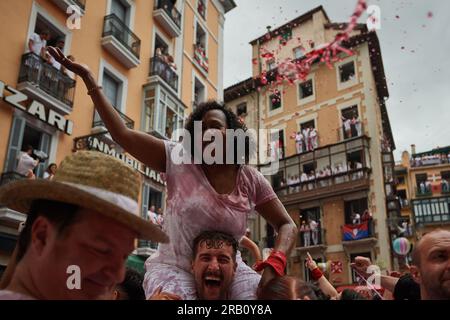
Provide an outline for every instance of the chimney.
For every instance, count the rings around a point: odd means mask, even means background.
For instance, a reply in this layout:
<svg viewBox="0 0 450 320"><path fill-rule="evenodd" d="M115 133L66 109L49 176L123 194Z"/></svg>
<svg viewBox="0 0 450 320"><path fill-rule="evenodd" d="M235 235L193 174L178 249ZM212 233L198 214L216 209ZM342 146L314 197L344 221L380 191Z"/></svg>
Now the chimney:
<svg viewBox="0 0 450 320"><path fill-rule="evenodd" d="M413 144L411 146L411 154L414 155L416 154L416 146L417 145Z"/></svg>

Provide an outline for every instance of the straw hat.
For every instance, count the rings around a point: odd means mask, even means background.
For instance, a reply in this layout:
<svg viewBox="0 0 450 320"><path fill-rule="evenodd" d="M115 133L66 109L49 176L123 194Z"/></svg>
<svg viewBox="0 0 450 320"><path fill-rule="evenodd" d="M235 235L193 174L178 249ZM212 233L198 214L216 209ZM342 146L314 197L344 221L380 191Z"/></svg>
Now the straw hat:
<svg viewBox="0 0 450 320"><path fill-rule="evenodd" d="M0 202L10 208L20 212L28 213L32 201L38 199L50 200L77 205L81 207L94 210L125 225L137 233L139 239L161 242L169 242L168 236L156 225L139 217L138 197L141 185L140 176L136 171L121 161L115 158L96 151L79 151L64 159L52 180L23 180L12 182L0 188Z"/></svg>

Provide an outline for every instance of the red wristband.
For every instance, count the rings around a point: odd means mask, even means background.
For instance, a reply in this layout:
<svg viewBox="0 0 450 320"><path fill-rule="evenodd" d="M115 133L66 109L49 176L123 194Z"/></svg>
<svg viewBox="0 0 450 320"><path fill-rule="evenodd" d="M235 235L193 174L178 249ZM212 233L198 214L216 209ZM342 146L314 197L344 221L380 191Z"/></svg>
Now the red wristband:
<svg viewBox="0 0 450 320"><path fill-rule="evenodd" d="M315 268L315 269L311 271L313 280L317 280L321 278L323 275L323 274L319 268Z"/></svg>
<svg viewBox="0 0 450 320"><path fill-rule="evenodd" d="M286 261L286 256L283 252L277 251L273 251L265 261L256 264L254 269L255 271L259 271L263 270L266 266L270 266L279 276L283 276L285 275Z"/></svg>

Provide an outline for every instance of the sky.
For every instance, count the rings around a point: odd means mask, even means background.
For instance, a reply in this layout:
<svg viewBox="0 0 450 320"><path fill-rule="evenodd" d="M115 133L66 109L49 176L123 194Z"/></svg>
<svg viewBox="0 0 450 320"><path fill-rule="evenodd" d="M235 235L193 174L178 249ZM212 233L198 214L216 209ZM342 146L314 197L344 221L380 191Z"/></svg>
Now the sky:
<svg viewBox="0 0 450 320"><path fill-rule="evenodd" d="M395 157L399 161L403 150L410 150L410 144L416 144L417 153L450 145L450 1L436 0L367 0L368 5L379 5L381 16L381 29L377 31L380 42L383 61L390 96L386 103L396 146ZM267 25L275 28L322 4L332 22L348 22L357 4L357 0L235 0L237 7L226 14L225 33L224 83L225 88L251 76L251 41L267 32ZM363 23L368 19L365 13L358 22Z"/></svg>

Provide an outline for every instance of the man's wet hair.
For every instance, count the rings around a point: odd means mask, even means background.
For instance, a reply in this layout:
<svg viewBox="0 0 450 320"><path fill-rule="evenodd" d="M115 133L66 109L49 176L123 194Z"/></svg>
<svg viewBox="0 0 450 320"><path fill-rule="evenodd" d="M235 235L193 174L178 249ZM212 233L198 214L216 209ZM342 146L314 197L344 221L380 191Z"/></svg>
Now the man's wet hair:
<svg viewBox="0 0 450 320"><path fill-rule="evenodd" d="M198 252L198 248L202 243L206 243L207 248L212 248L217 249L222 248L224 244L233 247L233 260L236 261L236 255L238 248L238 243L236 239L230 235L219 231L203 231L194 239L193 244L193 258L194 260Z"/></svg>
<svg viewBox="0 0 450 320"><path fill-rule="evenodd" d="M144 278L142 274L136 270L131 268L127 268L124 281L116 286L120 294L125 294L124 300L146 300L145 293L143 287L143 282Z"/></svg>
<svg viewBox="0 0 450 320"><path fill-rule="evenodd" d="M258 298L260 300L293 300L298 298L302 299L307 296L310 300L319 300L319 299L316 293L316 289L312 284L296 278L289 276L285 276L281 277L276 277L270 280L260 291Z"/></svg>
<svg viewBox="0 0 450 320"><path fill-rule="evenodd" d="M226 120L227 129L237 130L241 129L245 133L248 129L244 123L240 121L238 117L230 108L226 107L223 103L212 100L199 104L189 117L186 123L185 128L189 133L191 137L191 156L194 157L194 151L196 146L194 136L194 121L202 121L207 112L214 110L218 110L224 113ZM256 150L250 150L251 146L256 144L248 138L245 138L245 148L244 159L239 159L239 163L248 163L250 158L254 154ZM234 143L234 163L238 163L238 158L237 160L238 152L238 140L235 136Z"/></svg>
<svg viewBox="0 0 450 320"><path fill-rule="evenodd" d="M367 300L364 296L360 294L356 291L351 289L344 289L341 294L341 299L339 300Z"/></svg>
<svg viewBox="0 0 450 320"><path fill-rule="evenodd" d="M76 223L79 219L79 207L75 205L71 204L47 200L34 200L31 205L24 228L20 234L17 245L18 245L17 262L21 260L25 254L31 242L31 237L32 227L37 218L41 216L46 218L48 220L55 226L58 236L63 236L68 227Z"/></svg>

